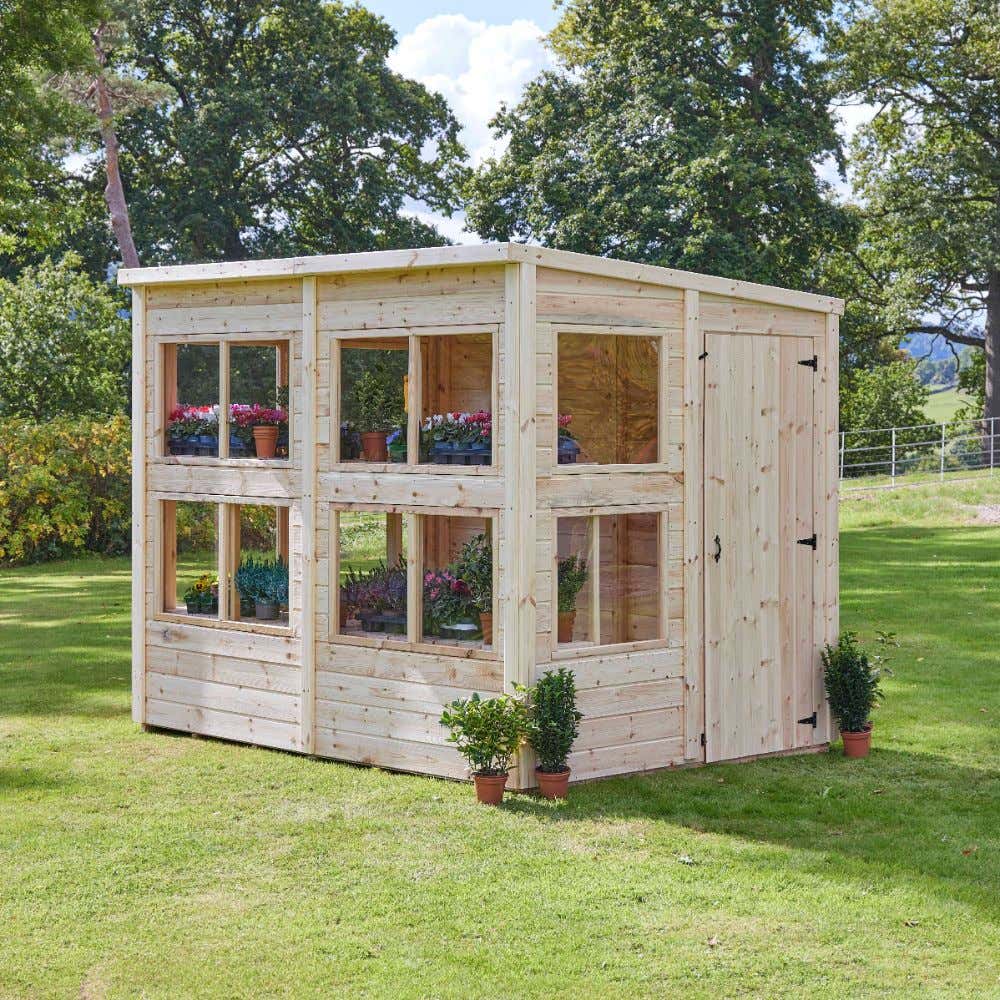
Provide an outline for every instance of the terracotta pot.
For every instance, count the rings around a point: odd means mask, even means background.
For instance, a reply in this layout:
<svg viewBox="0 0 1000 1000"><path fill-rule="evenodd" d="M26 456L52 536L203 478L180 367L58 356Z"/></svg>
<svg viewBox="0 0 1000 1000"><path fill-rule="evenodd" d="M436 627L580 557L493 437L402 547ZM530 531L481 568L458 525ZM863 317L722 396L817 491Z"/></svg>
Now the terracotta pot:
<svg viewBox="0 0 1000 1000"><path fill-rule="evenodd" d="M364 432L360 434L365 461L383 463L388 461L387 442L387 432Z"/></svg>
<svg viewBox="0 0 1000 1000"><path fill-rule="evenodd" d="M863 758L868 756L871 745L872 724L868 723L862 732L853 732L841 731L843 743L845 756L851 758Z"/></svg>
<svg viewBox="0 0 1000 1000"><path fill-rule="evenodd" d="M257 458L264 459L271 459L275 457L278 434L278 427L271 425L262 425L252 427L255 449Z"/></svg>
<svg viewBox="0 0 1000 1000"><path fill-rule="evenodd" d="M342 632L347 626L349 618L349 606L343 601L341 601L339 607L339 625Z"/></svg>
<svg viewBox="0 0 1000 1000"><path fill-rule="evenodd" d="M493 617L492 613L480 613L480 624L483 637L484 644L492 644L493 638Z"/></svg>
<svg viewBox="0 0 1000 1000"><path fill-rule="evenodd" d="M535 773L540 793L547 799L565 799L567 795L570 773L569 767L560 772L545 772L536 767Z"/></svg>
<svg viewBox="0 0 1000 1000"><path fill-rule="evenodd" d="M502 802L504 791L509 775L505 773L501 775L489 775L473 774L477 801L483 804L496 806Z"/></svg>
<svg viewBox="0 0 1000 1000"><path fill-rule="evenodd" d="M568 612L558 612L557 638L559 643L568 643L572 642L576 615L576 610Z"/></svg>

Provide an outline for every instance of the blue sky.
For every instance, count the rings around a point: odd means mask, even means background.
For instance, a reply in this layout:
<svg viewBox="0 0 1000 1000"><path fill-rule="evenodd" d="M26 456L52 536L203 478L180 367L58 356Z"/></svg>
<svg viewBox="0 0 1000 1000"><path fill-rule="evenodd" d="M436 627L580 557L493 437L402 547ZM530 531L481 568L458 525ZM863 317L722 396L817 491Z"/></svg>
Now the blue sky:
<svg viewBox="0 0 1000 1000"><path fill-rule="evenodd" d="M548 0L507 0L502 4L478 2L474 0L452 0L446 3L439 0L361 0L362 5L384 17L401 34L410 31L421 22L436 15L447 14L460 14L472 20L481 20L493 23L509 22L518 19L529 19L548 32L556 23L557 14Z"/></svg>

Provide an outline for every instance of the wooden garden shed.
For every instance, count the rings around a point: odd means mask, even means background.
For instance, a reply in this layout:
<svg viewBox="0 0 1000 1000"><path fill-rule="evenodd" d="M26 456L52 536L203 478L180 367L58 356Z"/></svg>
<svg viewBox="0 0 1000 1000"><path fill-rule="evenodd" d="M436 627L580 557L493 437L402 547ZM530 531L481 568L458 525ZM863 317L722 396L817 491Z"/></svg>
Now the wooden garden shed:
<svg viewBox="0 0 1000 1000"><path fill-rule="evenodd" d="M838 301L813 294L514 243L124 270L118 281L133 288L133 715L141 723L330 758L449 777L465 777L465 766L438 722L442 706L458 697L509 690L557 666L574 671L583 719L571 760L573 780L824 747L831 737L818 651L838 630L837 447ZM493 553L471 616L461 566L471 548ZM259 615L247 580L263 566L273 592ZM518 789L535 783L526 752L509 783ZM260 422L279 427L278 439L262 444L249 432ZM560 586L565 567L576 571L575 594Z"/></svg>

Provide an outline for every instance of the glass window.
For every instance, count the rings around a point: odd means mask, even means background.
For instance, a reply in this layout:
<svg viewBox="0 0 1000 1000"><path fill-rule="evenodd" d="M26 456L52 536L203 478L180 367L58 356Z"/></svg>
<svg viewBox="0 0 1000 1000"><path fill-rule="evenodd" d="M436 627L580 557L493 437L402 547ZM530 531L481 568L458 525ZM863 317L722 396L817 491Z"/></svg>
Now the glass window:
<svg viewBox="0 0 1000 1000"><path fill-rule="evenodd" d="M218 505L206 502L164 501L163 506L163 610L170 613L185 614L196 617L218 618L219 611L218 590Z"/></svg>
<svg viewBox="0 0 1000 1000"><path fill-rule="evenodd" d="M558 464L637 464L658 462L659 360L660 338L635 335L618 335L559 333L557 366L558 447Z"/></svg>
<svg viewBox="0 0 1000 1000"><path fill-rule="evenodd" d="M273 344L234 344L229 348L230 446L230 458L254 457L265 459L289 458L288 375L288 342Z"/></svg>
<svg viewBox="0 0 1000 1000"><path fill-rule="evenodd" d="M406 515L389 513L344 511L337 514L339 526L336 536L339 549L338 634L405 641L407 637Z"/></svg>
<svg viewBox="0 0 1000 1000"><path fill-rule="evenodd" d="M492 333L421 337L421 461L449 465L491 465L493 461L493 440L492 413L494 404L493 341Z"/></svg>
<svg viewBox="0 0 1000 1000"><path fill-rule="evenodd" d="M168 454L180 455L218 456L219 448L219 400L220 372L219 349L217 344L169 344L164 346L164 392L166 407L166 450Z"/></svg>
<svg viewBox="0 0 1000 1000"><path fill-rule="evenodd" d="M662 568L661 564L661 531L666 531L666 515L654 512L558 518L556 556L557 646L614 645L665 638L665 624L661 619Z"/></svg>
<svg viewBox="0 0 1000 1000"><path fill-rule="evenodd" d="M340 350L340 413L339 458L340 462L406 462L406 424L408 353L408 342L406 337L381 340L342 342Z"/></svg>
<svg viewBox="0 0 1000 1000"><path fill-rule="evenodd" d="M229 602L229 619L236 621L252 621L284 626L289 622L289 571L288 508L260 505L227 505L224 516L229 516L234 549L230 575L232 586Z"/></svg>
<svg viewBox="0 0 1000 1000"><path fill-rule="evenodd" d="M492 544L492 521L487 518L455 516L422 515L421 520L422 550L419 568L422 584L422 641L443 645L485 649L493 649L495 596Z"/></svg>

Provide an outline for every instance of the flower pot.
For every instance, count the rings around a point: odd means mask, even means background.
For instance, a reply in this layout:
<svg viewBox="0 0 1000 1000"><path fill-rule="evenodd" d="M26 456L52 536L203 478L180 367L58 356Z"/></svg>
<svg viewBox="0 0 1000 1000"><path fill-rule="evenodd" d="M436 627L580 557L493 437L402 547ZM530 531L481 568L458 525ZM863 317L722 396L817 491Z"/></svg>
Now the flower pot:
<svg viewBox="0 0 1000 1000"><path fill-rule="evenodd" d="M358 612L362 630L368 632L384 631L384 623L381 615L377 612L369 610L362 610Z"/></svg>
<svg viewBox="0 0 1000 1000"><path fill-rule="evenodd" d="M275 602L255 601L255 614L257 619L263 621L272 621L278 619L279 611L279 605Z"/></svg>
<svg viewBox="0 0 1000 1000"><path fill-rule="evenodd" d="M387 433L383 431L364 432L360 435L365 461L370 462L385 463L388 458L386 438L387 440Z"/></svg>
<svg viewBox="0 0 1000 1000"><path fill-rule="evenodd" d="M186 610L189 615L196 615L201 613L201 602L196 600L194 601L186 601Z"/></svg>
<svg viewBox="0 0 1000 1000"><path fill-rule="evenodd" d="M492 613L480 613L480 626L482 633L482 639L485 644L492 644L493 640L493 617Z"/></svg>
<svg viewBox="0 0 1000 1000"><path fill-rule="evenodd" d="M475 786L477 801L483 804L496 806L502 802L504 791L509 775L505 773L500 775L489 775L473 773L473 777Z"/></svg>
<svg viewBox="0 0 1000 1000"><path fill-rule="evenodd" d="M843 743L845 756L851 758L863 758L868 756L871 745L872 724L868 723L862 732L853 732L841 731Z"/></svg>
<svg viewBox="0 0 1000 1000"><path fill-rule="evenodd" d="M546 772L536 767L535 773L541 795L548 799L566 799L570 774L569 768L559 772Z"/></svg>
<svg viewBox="0 0 1000 1000"><path fill-rule="evenodd" d="M239 612L241 618L250 618L254 616L256 611L254 599L245 598L241 597L239 604Z"/></svg>
<svg viewBox="0 0 1000 1000"><path fill-rule="evenodd" d="M572 642L575 623L576 611L575 610L568 612L558 612L557 638L559 643L568 643Z"/></svg>
<svg viewBox="0 0 1000 1000"><path fill-rule="evenodd" d="M576 464L581 448L574 439L569 438L560 438L557 451L557 464Z"/></svg>
<svg viewBox="0 0 1000 1000"><path fill-rule="evenodd" d="M455 623L444 624L440 626L439 633L442 638L458 641L469 641L477 638L480 633L480 629L475 623L469 622L453 622Z"/></svg>
<svg viewBox="0 0 1000 1000"><path fill-rule="evenodd" d="M273 425L259 425L252 428L256 455L260 459L274 459L278 436L278 427Z"/></svg>
<svg viewBox="0 0 1000 1000"><path fill-rule="evenodd" d="M381 616L382 628L387 634L402 635L406 635L407 625L407 618L405 614L386 613Z"/></svg>

